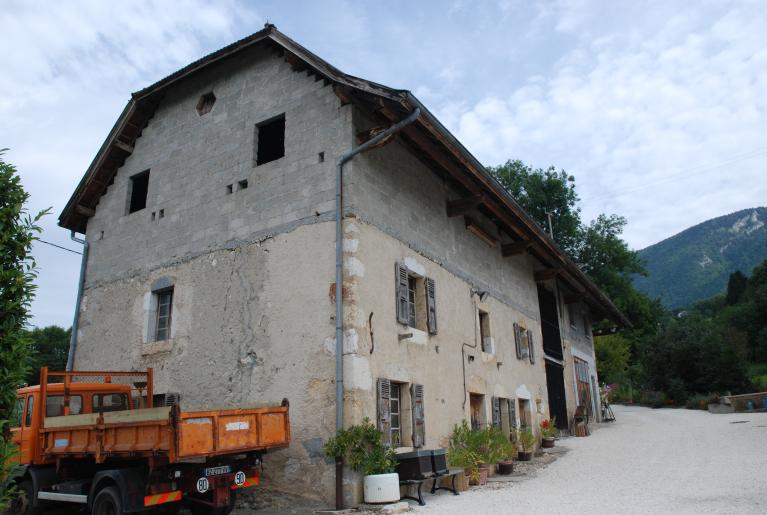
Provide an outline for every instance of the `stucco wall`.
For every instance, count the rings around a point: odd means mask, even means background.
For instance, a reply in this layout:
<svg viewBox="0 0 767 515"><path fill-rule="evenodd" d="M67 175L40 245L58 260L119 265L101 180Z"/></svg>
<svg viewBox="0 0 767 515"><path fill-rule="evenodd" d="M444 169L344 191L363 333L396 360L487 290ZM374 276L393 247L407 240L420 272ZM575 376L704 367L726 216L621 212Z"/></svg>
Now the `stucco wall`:
<svg viewBox="0 0 767 515"><path fill-rule="evenodd" d="M354 260L357 264L354 276L347 276L355 299L348 311L348 321L357 337L357 343L345 357L346 388L352 400L348 404L347 423L357 422L366 416L376 420L376 378L385 378L398 382L425 385L426 447L432 448L444 445L453 425L469 417L468 392L485 395L486 421L492 421L490 397L517 398L520 392L528 391L535 410L535 400L540 400L544 410L548 410L539 322L491 296L482 302L471 293L472 285L369 223L351 219L346 221L346 240L358 242L346 247L357 249L346 253L346 261ZM396 322L395 301L395 262L403 262L414 272L434 279L436 283L438 334L402 340L398 337L414 330ZM515 321L535 332L536 364L516 358L513 327ZM483 353L479 344L477 308L489 313L496 351L494 355ZM534 286L531 269L520 281L528 281ZM466 387L464 391L462 361L465 365ZM403 435L405 446L409 445L409 435ZM539 418L531 419L536 426Z"/></svg>
<svg viewBox="0 0 767 515"><path fill-rule="evenodd" d="M265 483L309 495L332 495L333 471L322 456L322 441L334 432L334 359L324 340L333 334L333 306L328 296L328 285L333 279L333 223L307 225L265 241L230 250L218 250L188 261L86 289L82 301L81 334L75 362L76 369L133 369L154 368L156 393L180 392L184 410L237 407L289 401L293 443L290 447L265 457ZM146 320L145 301L152 282L162 277L174 282L172 338L168 342L142 344L142 327Z"/></svg>

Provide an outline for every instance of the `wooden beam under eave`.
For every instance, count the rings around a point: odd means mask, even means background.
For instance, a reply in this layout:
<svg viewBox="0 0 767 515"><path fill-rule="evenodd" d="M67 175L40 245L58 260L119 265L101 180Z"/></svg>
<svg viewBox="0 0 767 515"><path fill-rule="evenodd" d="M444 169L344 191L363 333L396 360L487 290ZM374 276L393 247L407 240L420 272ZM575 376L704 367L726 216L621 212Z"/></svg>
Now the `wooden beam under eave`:
<svg viewBox="0 0 767 515"><path fill-rule="evenodd" d="M474 220L468 217L465 217L465 223L466 229L476 236L489 246L494 247L497 245L498 239L476 223Z"/></svg>
<svg viewBox="0 0 767 515"><path fill-rule="evenodd" d="M446 211L448 217L454 217L463 215L477 208L482 203L484 198L482 194L477 194L464 198L455 200L447 201Z"/></svg>
<svg viewBox="0 0 767 515"><path fill-rule="evenodd" d="M532 245L532 240L525 240L501 245L502 257L509 257L523 253L527 252Z"/></svg>
<svg viewBox="0 0 767 515"><path fill-rule="evenodd" d="M562 272L562 268L550 268L546 269L535 271L534 278L536 282L543 282L550 279L554 278Z"/></svg>
<svg viewBox="0 0 767 515"><path fill-rule="evenodd" d="M133 146L123 142L119 140L115 140L113 143L114 147L126 153L127 154L132 154L134 150Z"/></svg>
<svg viewBox="0 0 767 515"><path fill-rule="evenodd" d="M79 214L83 215L87 217L91 217L95 215L95 210L91 208L81 205L82 204L79 204L75 205L75 211Z"/></svg>

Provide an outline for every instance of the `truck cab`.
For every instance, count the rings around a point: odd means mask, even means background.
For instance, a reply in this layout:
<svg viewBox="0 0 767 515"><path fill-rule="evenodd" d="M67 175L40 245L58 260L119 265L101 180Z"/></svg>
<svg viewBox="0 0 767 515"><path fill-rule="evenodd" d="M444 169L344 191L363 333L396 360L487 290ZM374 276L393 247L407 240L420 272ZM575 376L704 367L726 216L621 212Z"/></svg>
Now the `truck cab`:
<svg viewBox="0 0 767 515"><path fill-rule="evenodd" d="M40 432L44 418L51 417L129 410L134 408L134 400L131 395L131 388L128 384L108 383L72 383L67 388L68 392L65 396L65 385L61 383L48 384L44 414L41 401L41 389L39 385L25 387L17 390L17 403L11 430L13 443L19 448L19 453L15 459L18 464L26 465L40 462L41 457L37 455L34 440Z"/></svg>

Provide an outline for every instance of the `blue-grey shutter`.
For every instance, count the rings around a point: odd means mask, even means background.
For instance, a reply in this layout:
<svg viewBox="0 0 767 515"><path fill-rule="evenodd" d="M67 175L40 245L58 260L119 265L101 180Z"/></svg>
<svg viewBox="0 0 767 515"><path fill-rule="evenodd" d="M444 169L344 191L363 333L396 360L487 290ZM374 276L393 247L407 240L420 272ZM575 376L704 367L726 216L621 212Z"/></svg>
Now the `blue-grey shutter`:
<svg viewBox="0 0 767 515"><path fill-rule="evenodd" d="M508 405L509 421L511 431L515 430L517 425L516 410L516 399L508 399L507 401Z"/></svg>
<svg viewBox="0 0 767 515"><path fill-rule="evenodd" d="M425 440L425 427L424 404L424 389L423 385L417 384L411 384L411 394L413 433L413 447L418 448L424 446Z"/></svg>
<svg viewBox="0 0 767 515"><path fill-rule="evenodd" d="M435 291L435 281L428 277L424 279L426 294L427 320L428 332L433 335L437 333L437 323Z"/></svg>
<svg viewBox="0 0 767 515"><path fill-rule="evenodd" d="M492 397L492 422L493 426L499 429L501 428L501 415L500 398L496 397Z"/></svg>
<svg viewBox="0 0 767 515"><path fill-rule="evenodd" d="M391 385L388 379L379 378L377 382L378 399L377 414L378 429L382 434L382 443L386 446L391 446L391 418L390 407Z"/></svg>
<svg viewBox="0 0 767 515"><path fill-rule="evenodd" d="M529 360L531 364L535 363L534 347L533 338L533 334L531 330L527 329L526 331L527 335L527 339L529 356Z"/></svg>
<svg viewBox="0 0 767 515"><path fill-rule="evenodd" d="M514 333L516 353L517 359L522 359L523 357L521 346L521 339L520 328L518 323L514 323Z"/></svg>
<svg viewBox="0 0 767 515"><path fill-rule="evenodd" d="M406 325L409 323L409 308L408 285L408 272L406 267L399 263L395 263L396 280L395 284L397 313L397 322Z"/></svg>

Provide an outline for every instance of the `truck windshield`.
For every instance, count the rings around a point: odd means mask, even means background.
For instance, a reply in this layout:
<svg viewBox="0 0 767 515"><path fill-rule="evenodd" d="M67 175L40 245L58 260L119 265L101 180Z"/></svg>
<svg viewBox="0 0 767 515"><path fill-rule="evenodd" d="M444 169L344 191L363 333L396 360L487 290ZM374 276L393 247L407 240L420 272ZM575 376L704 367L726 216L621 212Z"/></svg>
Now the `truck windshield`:
<svg viewBox="0 0 767 515"><path fill-rule="evenodd" d="M128 410L128 401L127 394L110 393L108 394L95 394L92 399L93 411L94 413L103 412Z"/></svg>
<svg viewBox="0 0 767 515"><path fill-rule="evenodd" d="M13 427L20 427L22 423L22 418L24 411L24 398L18 398L15 411L14 411L12 419L14 423Z"/></svg>
<svg viewBox="0 0 767 515"><path fill-rule="evenodd" d="M46 401L46 417L64 416L64 395L48 395ZM82 397L79 395L69 395L69 415L79 415L82 411Z"/></svg>

